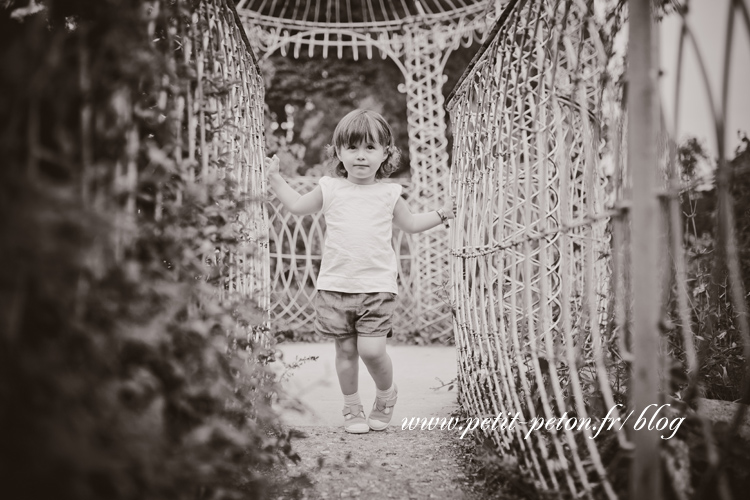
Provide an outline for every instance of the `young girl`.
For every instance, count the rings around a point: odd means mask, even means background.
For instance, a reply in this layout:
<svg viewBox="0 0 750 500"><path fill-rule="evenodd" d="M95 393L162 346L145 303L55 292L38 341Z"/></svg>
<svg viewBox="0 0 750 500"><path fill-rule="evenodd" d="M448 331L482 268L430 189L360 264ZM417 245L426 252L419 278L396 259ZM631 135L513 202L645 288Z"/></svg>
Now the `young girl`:
<svg viewBox="0 0 750 500"><path fill-rule="evenodd" d="M278 156L265 160L269 186L288 211L296 215L306 215L322 210L326 221L326 234L314 305L316 310L315 331L335 340L337 374L344 397L344 428L349 433L365 433L371 430L384 430L390 423L397 398L397 388L393 381L392 361L386 351L386 338L392 335L391 326L397 291L397 275L396 258L392 245L392 223L407 233L417 233L434 227L455 217L452 200L434 212L412 214L401 194L402 188L399 184L378 182L397 170L400 153L395 146L391 128L380 114L367 110L355 110L346 115L337 125L329 151L334 160L336 177L323 177L311 192L301 196L280 177ZM367 419L358 392L358 376L359 358L363 360L376 385L376 400Z"/></svg>

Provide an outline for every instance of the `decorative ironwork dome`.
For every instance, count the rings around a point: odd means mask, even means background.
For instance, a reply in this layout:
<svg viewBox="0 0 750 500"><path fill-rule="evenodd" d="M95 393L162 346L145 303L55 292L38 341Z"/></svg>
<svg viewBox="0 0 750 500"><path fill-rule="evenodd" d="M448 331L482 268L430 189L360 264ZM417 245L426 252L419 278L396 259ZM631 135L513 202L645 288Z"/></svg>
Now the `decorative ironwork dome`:
<svg viewBox="0 0 750 500"><path fill-rule="evenodd" d="M311 56L316 47L322 47L325 58L331 49L335 49L337 56L341 59L345 48L353 50L353 58L358 59L360 49L364 50L367 57L372 57L372 49L378 49L383 58L389 56L398 63L403 54L404 36L420 27L431 30L433 38L432 42L442 50L457 47L459 43L468 46L482 38L495 19L500 8L508 0L317 0L313 1L293 0L238 0L237 9L262 52L269 54L279 50L285 55L290 46L295 57L299 57L302 47L307 47Z"/></svg>
<svg viewBox="0 0 750 500"><path fill-rule="evenodd" d="M418 0L414 1L398 0L320 0L314 1L286 0L239 0L237 4L238 9L245 11L263 24L272 24L282 20L285 24L303 27L318 26L400 31L404 24L453 21L478 13L483 14L492 3L484 0Z"/></svg>

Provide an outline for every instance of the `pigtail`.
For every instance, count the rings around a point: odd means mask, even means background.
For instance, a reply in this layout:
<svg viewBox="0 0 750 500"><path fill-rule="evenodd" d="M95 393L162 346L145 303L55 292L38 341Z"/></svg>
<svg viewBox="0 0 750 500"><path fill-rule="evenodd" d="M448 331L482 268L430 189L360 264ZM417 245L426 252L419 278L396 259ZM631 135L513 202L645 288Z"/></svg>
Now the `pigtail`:
<svg viewBox="0 0 750 500"><path fill-rule="evenodd" d="M388 155L386 159L381 165L376 175L376 178L383 178L388 177L396 171L398 170L400 164L401 150L394 145L387 146L387 153Z"/></svg>

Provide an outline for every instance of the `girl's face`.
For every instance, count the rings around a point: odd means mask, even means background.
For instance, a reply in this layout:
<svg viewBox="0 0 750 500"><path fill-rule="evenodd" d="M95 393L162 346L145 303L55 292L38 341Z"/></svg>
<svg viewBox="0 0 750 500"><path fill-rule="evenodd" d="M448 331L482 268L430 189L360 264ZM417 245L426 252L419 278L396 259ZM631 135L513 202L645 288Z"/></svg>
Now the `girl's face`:
<svg viewBox="0 0 750 500"><path fill-rule="evenodd" d="M358 184L371 184L375 183L376 174L381 165L385 160L387 156L385 149L382 145L376 142L369 142L363 141L359 145L349 144L338 149L338 155L348 174L347 179L353 183Z"/></svg>

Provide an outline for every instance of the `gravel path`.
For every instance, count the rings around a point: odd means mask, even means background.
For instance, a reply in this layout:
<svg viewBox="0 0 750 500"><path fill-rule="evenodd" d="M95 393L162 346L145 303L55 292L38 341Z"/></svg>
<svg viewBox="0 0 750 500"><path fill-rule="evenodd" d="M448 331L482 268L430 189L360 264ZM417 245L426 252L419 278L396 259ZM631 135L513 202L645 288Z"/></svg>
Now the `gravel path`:
<svg viewBox="0 0 750 500"><path fill-rule="evenodd" d="M278 346L283 355L282 367L277 365L285 390L278 407L285 427L304 437L293 438L292 446L301 458L299 463L275 467L273 479L284 484L271 499L334 499L345 498L368 499L412 499L479 500L487 497L470 491L475 482L469 469L469 453L462 449L468 444L468 437L462 441L458 430L401 430L402 419L430 417L449 418L457 409L455 388L448 382L456 377L455 347L387 346L394 365L394 378L399 388L399 400L395 408L392 424L386 431L355 435L343 431L342 398L335 374L334 359L335 349L332 344L285 343ZM375 396L374 385L363 364L360 368L360 394L367 412ZM298 402L306 411L300 413L290 409Z"/></svg>
<svg viewBox="0 0 750 500"><path fill-rule="evenodd" d="M449 431L411 431L392 426L383 432L372 432L362 435L352 435L339 428L317 427L307 427L299 430L304 436L292 442L302 461L295 465L279 466L275 471L277 480L281 480L285 485L271 498L275 500L290 499L337 499L341 498L374 499L387 498L417 500L435 499L454 500L481 500L479 495L471 491L470 473L467 469L464 452L457 433Z"/></svg>

